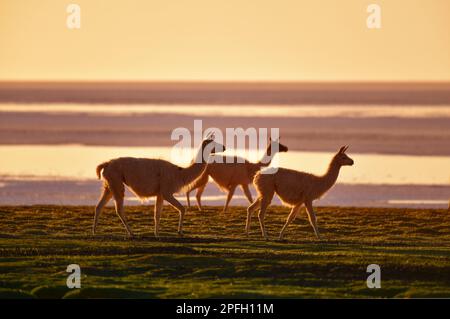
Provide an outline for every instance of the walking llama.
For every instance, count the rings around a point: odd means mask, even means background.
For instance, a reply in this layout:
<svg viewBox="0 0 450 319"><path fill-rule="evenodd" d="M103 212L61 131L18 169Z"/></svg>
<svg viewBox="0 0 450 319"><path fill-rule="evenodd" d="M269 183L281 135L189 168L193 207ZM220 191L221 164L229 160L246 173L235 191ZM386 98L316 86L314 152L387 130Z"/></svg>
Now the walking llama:
<svg viewBox="0 0 450 319"><path fill-rule="evenodd" d="M227 212L229 204L234 194L236 188L239 184L250 204L253 202L252 196L249 189L249 185L258 171L263 167L270 165L272 159L275 155L277 151L282 152L287 152L289 148L277 141L270 140L263 158L259 162L255 163L250 162L242 158L217 155L211 156L211 162L207 167L200 178L197 179L195 183L191 185L186 194L188 207L190 207L190 191L197 189L196 197L198 208L202 212L201 197L210 176L222 190L228 193L223 212ZM214 159L219 156L223 157L220 160Z"/></svg>
<svg viewBox="0 0 450 319"><path fill-rule="evenodd" d="M313 201L319 198L333 186L337 179L341 166L350 166L354 164L353 160L345 154L348 146L343 146L333 157L326 173L321 176L317 176L306 173L288 169L280 168L272 174L265 174L257 173L254 179L254 184L258 193L257 199L248 207L247 212L246 233L249 234L251 220L253 212L260 206L260 211L258 217L263 238L268 238L264 222L265 213L275 193L276 193L285 205L292 207L291 211L287 218L286 222L281 231L279 238L282 239L285 231L288 226L296 217L299 212L302 205L305 205L310 223L316 235L320 240L320 236L316 221L316 216L312 206Z"/></svg>
<svg viewBox="0 0 450 319"><path fill-rule="evenodd" d="M125 185L129 187L138 197L143 198L156 196L156 201L154 209L154 231L155 237L159 238L159 233L160 217L164 200L168 201L179 213L179 217L178 232L180 236L183 234L182 226L185 212L185 208L174 196L174 194L187 187L197 179L202 173L206 166L207 160L210 154L216 151L224 151L224 146L214 141L214 137L210 134L202 143L196 156L188 167L183 168L161 159L134 158L130 157L117 158L101 164L97 166L96 172L99 179L103 176L104 183L101 198L96 206L93 227L93 234L95 234L99 217L103 208L112 197L114 198L116 212L124 226L129 236L133 236L131 229L128 225L123 206Z"/></svg>

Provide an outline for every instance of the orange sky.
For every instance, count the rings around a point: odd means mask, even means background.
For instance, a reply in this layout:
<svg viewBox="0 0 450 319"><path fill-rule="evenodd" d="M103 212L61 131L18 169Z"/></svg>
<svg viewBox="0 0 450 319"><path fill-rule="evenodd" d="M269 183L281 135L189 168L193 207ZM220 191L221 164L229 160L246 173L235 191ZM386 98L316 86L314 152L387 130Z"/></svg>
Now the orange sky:
<svg viewBox="0 0 450 319"><path fill-rule="evenodd" d="M127 1L111 0L0 0L0 80L252 80L275 81L384 81L450 81L450 1L446 0L254 0L131 0ZM366 6L371 3L379 3L382 9L382 30L369 30L366 26ZM81 30L69 30L66 26L66 7L70 2L81 5Z"/></svg>

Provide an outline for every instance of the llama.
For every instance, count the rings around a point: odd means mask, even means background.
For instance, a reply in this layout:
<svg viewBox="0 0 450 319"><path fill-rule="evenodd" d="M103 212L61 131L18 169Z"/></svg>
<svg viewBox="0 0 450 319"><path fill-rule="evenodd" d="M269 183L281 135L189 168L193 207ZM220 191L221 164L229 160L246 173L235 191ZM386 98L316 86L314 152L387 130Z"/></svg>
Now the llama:
<svg viewBox="0 0 450 319"><path fill-rule="evenodd" d="M341 166L350 166L354 164L353 160L345 154L348 146L343 146L333 157L325 174L321 176L317 176L310 174L288 169L280 168L273 174L265 174L257 173L254 179L254 184L258 193L258 198L248 207L247 212L246 233L249 234L251 218L254 211L260 206L260 211L258 217L263 238L268 238L264 223L264 218L266 210L276 192L283 203L292 208L282 229L279 238L282 239L285 231L288 226L296 217L302 205L305 205L310 223L316 235L320 240L320 236L316 221L316 216L312 205L313 201L319 198L333 186L337 179Z"/></svg>
<svg viewBox="0 0 450 319"><path fill-rule="evenodd" d="M128 225L123 206L125 185L129 187L138 197L143 198L156 196L156 201L154 209L154 219L155 225L154 231L155 237L159 238L159 233L160 217L164 200L168 201L179 213L178 233L181 237L183 233L182 227L185 211L184 207L173 195L191 184L200 176L207 165L205 160L212 152L224 150L224 146L215 142L213 136L209 136L202 143L197 155L189 166L185 168L180 167L164 160L155 159L124 157L111 160L103 163L97 166L96 172L99 179L103 176L104 182L102 195L95 209L95 213L93 227L93 234L95 234L99 217L103 208L112 197L114 198L116 212L125 228L128 235L132 237L133 233Z"/></svg>
<svg viewBox="0 0 450 319"><path fill-rule="evenodd" d="M228 193L223 212L226 213L230 202L234 194L236 188L239 184L250 204L253 202L252 196L248 186L252 181L256 173L263 167L268 166L275 155L277 151L286 153L289 149L278 141L273 141L270 139L265 153L262 159L256 163L252 163L244 159L235 156L231 158L224 156L219 160L214 160L218 155L212 156L211 161L203 173L186 193L188 207L190 207L190 191L197 189L196 197L198 208L202 212L201 197L210 176L220 188Z"/></svg>

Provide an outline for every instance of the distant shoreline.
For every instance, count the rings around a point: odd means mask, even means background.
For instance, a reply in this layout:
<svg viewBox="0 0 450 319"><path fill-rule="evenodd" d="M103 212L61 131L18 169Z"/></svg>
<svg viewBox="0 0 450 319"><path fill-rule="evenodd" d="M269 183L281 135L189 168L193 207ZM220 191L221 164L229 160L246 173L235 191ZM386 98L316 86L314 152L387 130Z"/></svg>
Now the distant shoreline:
<svg viewBox="0 0 450 319"><path fill-rule="evenodd" d="M0 103L82 103L137 104L142 103L165 104L208 104L215 105L238 104L255 104L264 105L279 104L283 105L304 104L385 104L399 105L424 104L437 105L450 104L450 83L446 82L391 82L363 82L359 83L347 82L340 83L324 82L187 82L78 82L0 81Z"/></svg>

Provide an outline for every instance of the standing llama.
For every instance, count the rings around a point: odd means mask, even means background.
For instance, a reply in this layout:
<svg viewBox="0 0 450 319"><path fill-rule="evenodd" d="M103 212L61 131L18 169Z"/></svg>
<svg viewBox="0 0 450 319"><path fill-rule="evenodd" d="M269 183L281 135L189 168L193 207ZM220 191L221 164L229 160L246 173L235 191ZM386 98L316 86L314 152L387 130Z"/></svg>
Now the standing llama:
<svg viewBox="0 0 450 319"><path fill-rule="evenodd" d="M155 225L154 231L155 237L159 237L160 216L162 209L164 200L168 201L179 213L179 217L178 232L180 236L183 234L182 228L185 209L181 203L174 196L174 194L187 187L197 179L202 173L206 166L206 161L211 153L224 150L224 146L215 142L213 136L209 136L202 143L196 156L188 167L183 168L164 160L156 159L138 158L126 157L114 159L103 163L97 166L96 172L99 179L103 176L104 182L102 195L95 209L95 213L93 227L93 234L95 234L99 216L103 208L112 197L114 198L116 212L124 226L129 236L133 236L132 232L127 222L123 206L125 185L129 187L138 197L143 198L156 196L156 201L154 209L154 219Z"/></svg>
<svg viewBox="0 0 450 319"><path fill-rule="evenodd" d="M254 184L258 193L258 198L248 207L247 212L246 233L249 234L251 218L254 211L260 206L260 211L258 217L263 237L267 239L267 234L264 223L264 218L266 210L276 192L283 203L292 208L282 229L279 238L283 239L284 232L288 226L296 217L299 212L302 205L305 204L310 224L314 230L316 236L320 239L319 231L316 222L316 216L313 209L312 202L319 198L335 184L341 167L354 165L354 161L345 154L348 146L343 146L333 158L326 173L322 176L318 176L306 173L288 169L280 168L273 174L265 174L257 173L254 179Z"/></svg>
<svg viewBox="0 0 450 319"><path fill-rule="evenodd" d="M201 197L210 176L220 188L228 193L223 212L227 212L229 204L234 194L236 188L239 184L250 204L253 202L251 193L249 189L249 185L258 171L263 167L270 165L272 159L275 155L277 151L286 153L289 149L278 141L273 141L270 139L265 153L262 159L256 163L252 163L242 158L225 156L221 156L221 159L216 158L221 155L216 155L211 157L211 162L207 167L200 178L197 179L195 183L191 185L186 194L188 207L190 207L190 192L197 188L196 199L199 210L202 211Z"/></svg>

